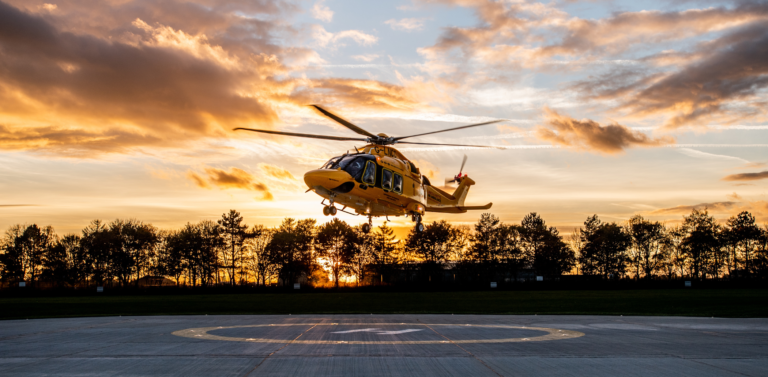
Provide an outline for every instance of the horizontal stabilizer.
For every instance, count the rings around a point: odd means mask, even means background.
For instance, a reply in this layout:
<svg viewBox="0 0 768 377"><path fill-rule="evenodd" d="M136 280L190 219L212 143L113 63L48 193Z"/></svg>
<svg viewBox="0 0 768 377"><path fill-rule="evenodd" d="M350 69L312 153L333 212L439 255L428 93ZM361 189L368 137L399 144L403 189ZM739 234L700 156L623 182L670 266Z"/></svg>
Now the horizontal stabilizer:
<svg viewBox="0 0 768 377"><path fill-rule="evenodd" d="M451 213L464 213L470 210L483 210L492 208L492 202L482 206L454 206L432 207L427 207L426 210L428 212Z"/></svg>

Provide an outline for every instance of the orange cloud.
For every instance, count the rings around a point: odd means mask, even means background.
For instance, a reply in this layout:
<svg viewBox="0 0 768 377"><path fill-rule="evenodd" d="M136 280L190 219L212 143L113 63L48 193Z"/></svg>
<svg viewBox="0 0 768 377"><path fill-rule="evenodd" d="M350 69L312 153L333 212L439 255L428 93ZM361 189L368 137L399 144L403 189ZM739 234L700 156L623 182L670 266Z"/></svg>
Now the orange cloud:
<svg viewBox="0 0 768 377"><path fill-rule="evenodd" d="M274 34L299 32L282 21L285 13L298 12L294 5L280 1L258 0L238 3L236 7L212 0L159 2L149 3L137 0L116 2L68 2L65 13L60 3L55 16L38 14L37 3L16 1L17 7L0 2L0 119L0 150L32 150L41 153L87 158L106 153L134 153L142 147L165 148L183 147L193 141L228 137L232 127L260 125L266 127L279 123L281 113L312 103L339 103L350 108L408 111L423 108L421 95L427 83L388 84L373 80L295 78L287 74L293 69L289 64L318 56L310 49L274 43ZM361 43L375 43L375 36L341 32L337 39L350 38ZM264 20L242 17L242 13L262 15Z"/></svg>
<svg viewBox="0 0 768 377"><path fill-rule="evenodd" d="M258 200L264 200L268 201L273 199L273 196L266 185L255 181L253 175L241 169L233 167L228 171L207 166L204 170L206 175L205 177L191 171L187 173L187 177L200 187L210 189L213 185L222 189L242 189L261 192L263 196Z"/></svg>
<svg viewBox="0 0 768 377"><path fill-rule="evenodd" d="M263 164L259 164L260 169L267 175L274 178L283 180L287 180L296 181L296 179L289 171L284 169L277 166L261 163Z"/></svg>
<svg viewBox="0 0 768 377"><path fill-rule="evenodd" d="M547 126L536 126L535 133L537 138L556 144L583 150L611 154L620 153L626 148L638 146L645 147L650 147L674 143L674 139L670 137L649 138L646 134L632 130L622 125L616 123L602 126L598 123L588 119L580 121L558 113L546 107Z"/></svg>
<svg viewBox="0 0 768 377"><path fill-rule="evenodd" d="M749 173L744 173L729 175L721 179L724 181L750 181L757 180L768 179L768 171L761 171L763 172Z"/></svg>

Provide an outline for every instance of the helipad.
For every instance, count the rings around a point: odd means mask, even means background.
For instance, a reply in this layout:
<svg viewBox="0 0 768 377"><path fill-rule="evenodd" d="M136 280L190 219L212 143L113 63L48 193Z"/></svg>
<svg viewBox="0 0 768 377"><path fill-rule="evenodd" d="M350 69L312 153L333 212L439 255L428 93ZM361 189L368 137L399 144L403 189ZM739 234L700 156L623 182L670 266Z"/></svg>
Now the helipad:
<svg viewBox="0 0 768 377"><path fill-rule="evenodd" d="M139 376L356 375L374 376L413 375L497 376L501 375L624 376L699 376L742 375L763 376L768 368L768 319L739 319L648 317L541 316L365 315L225 316L123 317L0 321L0 376L79 376L84 375Z"/></svg>

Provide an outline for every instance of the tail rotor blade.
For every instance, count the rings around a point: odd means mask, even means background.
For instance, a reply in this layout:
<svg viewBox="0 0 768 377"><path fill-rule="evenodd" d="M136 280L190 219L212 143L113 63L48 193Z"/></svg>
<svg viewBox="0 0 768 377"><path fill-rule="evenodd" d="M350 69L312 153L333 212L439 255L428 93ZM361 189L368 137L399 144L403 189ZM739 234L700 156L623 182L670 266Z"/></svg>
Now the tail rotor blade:
<svg viewBox="0 0 768 377"><path fill-rule="evenodd" d="M467 160L467 156L466 153L463 157L463 159L459 173L460 176L462 172L464 167Z"/></svg>

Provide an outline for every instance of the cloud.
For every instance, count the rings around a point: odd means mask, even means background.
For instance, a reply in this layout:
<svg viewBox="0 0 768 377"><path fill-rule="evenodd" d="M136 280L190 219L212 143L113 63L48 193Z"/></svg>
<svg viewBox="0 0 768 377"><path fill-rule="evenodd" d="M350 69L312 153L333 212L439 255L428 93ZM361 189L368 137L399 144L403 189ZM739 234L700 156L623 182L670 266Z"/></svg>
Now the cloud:
<svg viewBox="0 0 768 377"><path fill-rule="evenodd" d="M749 173L744 173L729 175L721 179L724 181L752 181L757 180L768 179L768 171L761 171L763 172Z"/></svg>
<svg viewBox="0 0 768 377"><path fill-rule="evenodd" d="M354 41L359 45L368 46L375 44L379 39L375 36L371 35L358 30L346 30L335 33L326 31L325 28L320 25L313 25L313 36L319 46L324 47L332 46L339 43L345 39L350 39Z"/></svg>
<svg viewBox="0 0 768 377"><path fill-rule="evenodd" d="M589 119L579 121L546 108L547 126L537 126L535 130L537 138L557 144L582 150L592 151L609 154L621 153L625 149L638 146L643 147L655 147L673 143L676 141L670 137L651 138L645 134L616 123L603 126Z"/></svg>
<svg viewBox="0 0 768 377"><path fill-rule="evenodd" d="M728 194L727 197L732 200L742 200L743 198L735 192L731 193L733 194Z"/></svg>
<svg viewBox="0 0 768 377"><path fill-rule="evenodd" d="M736 101L744 101L755 97L761 89L768 87L768 26L764 23L756 24L725 36L707 48L712 49L708 56L652 83L627 99L623 107L637 114L672 113L665 125L668 129L695 124L707 124L700 121L719 114L728 113L727 105ZM758 108L747 105L746 114L758 112L762 106L757 102Z"/></svg>
<svg viewBox="0 0 768 377"><path fill-rule="evenodd" d="M241 169L233 167L228 171L211 167L204 168L205 173L204 177L197 173L192 171L187 173L187 178L193 181L199 187L209 189L214 186L223 189L241 189L261 192L263 196L260 200L268 201L273 199L273 196L266 185L262 183L256 182L254 177L249 173Z"/></svg>
<svg viewBox="0 0 768 377"><path fill-rule="evenodd" d="M726 202L722 202L702 203L694 205L680 205L675 207L659 209L649 212L650 215L668 215L677 214L686 215L691 213L694 209L699 210L707 209L711 212L728 212L738 204L737 202L728 201Z"/></svg>
<svg viewBox="0 0 768 377"><path fill-rule="evenodd" d="M277 166L261 163L259 167L265 175L276 179L283 180L287 180L296 181L297 179L287 170Z"/></svg>
<svg viewBox="0 0 768 377"><path fill-rule="evenodd" d="M354 59L360 61L370 62L380 57L376 54L366 54L364 55L356 55L351 57Z"/></svg>
<svg viewBox="0 0 768 377"><path fill-rule="evenodd" d="M211 187L205 179L198 174L194 172L191 171L186 174L187 178L188 178L194 182L198 187L209 189Z"/></svg>
<svg viewBox="0 0 768 377"><path fill-rule="evenodd" d="M277 115L270 105L249 94L253 85L260 82L269 87L275 87L274 81L261 79L264 73L285 71L282 66L267 55L250 56L246 68L238 66L240 60L228 54L219 46L214 46L203 36L195 36L164 26L151 26L142 20L132 20L131 37L121 41L59 31L45 20L0 3L0 83L0 113L5 120L3 149L25 148L19 140L28 140L27 148L84 145L86 149L113 146L119 148L136 144L151 145L162 139L172 144L188 139L210 136L222 136L225 132L221 124L268 123L276 122ZM41 123L47 125L40 127L30 127Z"/></svg>
<svg viewBox="0 0 768 377"><path fill-rule="evenodd" d="M312 9L312 16L317 19L326 22L331 22L334 14L328 7L324 5L324 0L320 0L315 3Z"/></svg>
<svg viewBox="0 0 768 377"><path fill-rule="evenodd" d="M388 25L394 30L406 31L408 32L420 30L424 29L424 23L426 19L422 18L404 18L399 20L391 19L384 22Z"/></svg>
<svg viewBox="0 0 768 377"><path fill-rule="evenodd" d="M680 148L676 150L681 153L694 158L712 160L723 160L736 161L748 164L751 164L751 162L747 160L737 157L732 156L709 153L693 149L687 148Z"/></svg>
<svg viewBox="0 0 768 377"><path fill-rule="evenodd" d="M691 9L680 11L655 11L621 12L604 19L590 20L574 18L566 21L563 25L568 32L560 42L543 47L538 53L544 55L562 55L589 54L593 55L614 54L626 50L634 45L684 39L706 33L728 29L756 21L765 22L768 18L768 6L746 2L732 9L723 8Z"/></svg>
<svg viewBox="0 0 768 377"><path fill-rule="evenodd" d="M694 209L699 210L707 209L712 214L723 214L729 216L733 216L743 211L747 211L753 214L759 222L768 221L768 202L761 200L755 200L757 201L725 202L702 203L695 205L688 206L682 205L674 207L655 210L647 213L649 215L689 215ZM741 199L741 197L735 194L729 196L729 197Z"/></svg>
<svg viewBox="0 0 768 377"><path fill-rule="evenodd" d="M93 158L106 154L162 153L163 149L208 145L229 137L233 128L240 126L269 128L281 123L285 115L304 111L307 103L340 103L352 111L360 109L383 111L428 108L420 105L427 83L404 81L402 86L373 80L319 79L290 74L308 62L321 60L316 52L308 48L290 45L281 37L296 36L305 29L296 29L284 21L287 16L298 11L290 2L265 0L222 2L213 0L175 1L125 0L118 2L89 1L60 3L54 14L46 14L27 2L17 1L17 7L0 1L0 150L30 150L40 154L81 158ZM350 39L364 45L375 44L377 37L355 30L329 33L328 43L340 43Z"/></svg>
<svg viewBox="0 0 768 377"><path fill-rule="evenodd" d="M324 103L334 103L338 106L350 107L381 112L406 111L411 112L417 110L437 110L426 103L425 99L441 99L445 102L450 102L450 98L440 91L434 83L428 82L419 77L408 79L401 77L402 85L396 85L373 80L334 78L317 79L312 82L312 91L320 89L324 92ZM312 96L311 92L307 94L308 98Z"/></svg>

